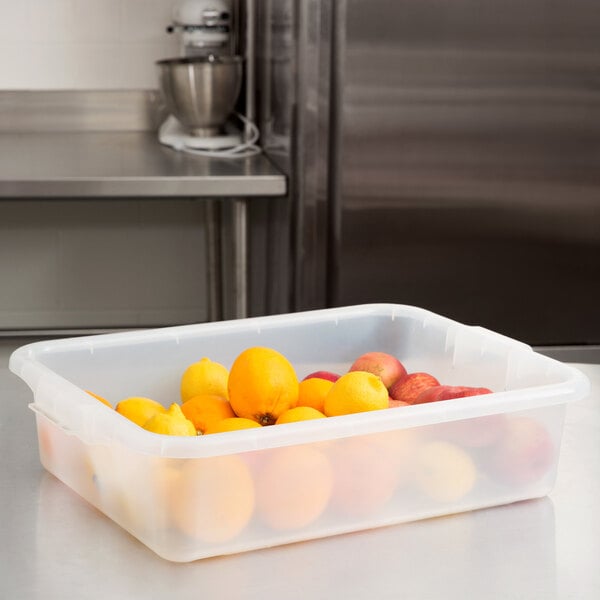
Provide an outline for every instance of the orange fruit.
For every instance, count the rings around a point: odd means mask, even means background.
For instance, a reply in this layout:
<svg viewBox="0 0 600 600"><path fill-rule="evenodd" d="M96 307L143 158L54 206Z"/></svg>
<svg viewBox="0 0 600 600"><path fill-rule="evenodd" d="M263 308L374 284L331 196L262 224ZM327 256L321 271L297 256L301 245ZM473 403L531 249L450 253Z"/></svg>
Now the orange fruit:
<svg viewBox="0 0 600 600"><path fill-rule="evenodd" d="M324 413L328 416L337 416L374 410L385 409L389 407L389 397L387 389L379 377L371 373L360 371L353 371L344 375L333 384L324 401Z"/></svg>
<svg viewBox="0 0 600 600"><path fill-rule="evenodd" d="M215 395L204 394L191 398L182 405L181 409L185 417L193 423L197 431L201 433L205 433L206 428L218 421L228 418L232 418L236 416L231 407L229 401L222 397Z"/></svg>
<svg viewBox="0 0 600 600"><path fill-rule="evenodd" d="M165 412L166 409L159 403L151 399L144 397L129 397L119 402L115 408L117 412L130 420L143 427L150 417L159 412Z"/></svg>
<svg viewBox="0 0 600 600"><path fill-rule="evenodd" d="M321 412L324 410L324 401L325 397L332 387L334 382L328 380L317 378L316 377L303 380L299 384L299 393L297 405L302 406L311 407Z"/></svg>
<svg viewBox="0 0 600 600"><path fill-rule="evenodd" d="M182 376L180 386L181 399L183 404L194 396L206 394L218 395L228 399L227 385L229 373L226 367L219 363L210 360L205 357L199 361L192 364L187 367Z"/></svg>
<svg viewBox="0 0 600 600"><path fill-rule="evenodd" d="M47 422L45 418L36 413L37 421L38 449L41 462L47 470L54 472L54 448L55 444L54 437L55 437L52 425Z"/></svg>
<svg viewBox="0 0 600 600"><path fill-rule="evenodd" d="M182 470L181 465L186 463L178 463L178 459L166 458L154 458L152 465L148 469L147 479L149 484L148 495L150 498L153 510L164 507L169 500L169 494L171 489L176 489L180 482L182 475Z"/></svg>
<svg viewBox="0 0 600 600"><path fill-rule="evenodd" d="M298 406L290 409L281 414L275 424L282 424L315 419L326 418L324 414L314 408L303 406Z"/></svg>
<svg viewBox="0 0 600 600"><path fill-rule="evenodd" d="M168 410L164 412L157 412L146 421L143 428L154 433L169 435L184 436L193 436L197 435L196 429L191 421L184 416L180 407L178 404L172 404Z"/></svg>
<svg viewBox="0 0 600 600"><path fill-rule="evenodd" d="M292 530L304 527L315 521L323 513L329 502L333 487L333 471L327 456L322 452L310 446L293 446L273 449L258 472L256 484L257 500L257 509L263 521L275 530Z"/></svg>
<svg viewBox="0 0 600 600"><path fill-rule="evenodd" d="M109 401L102 397L88 390L85 390L88 394L95 398L107 406L112 409L112 405Z"/></svg>
<svg viewBox="0 0 600 600"><path fill-rule="evenodd" d="M334 489L332 503L335 509L348 516L361 517L373 514L389 502L398 486L402 476L402 472L394 457L387 454L382 447L372 443L369 439L362 437L336 440L331 451L331 457L334 473Z"/></svg>
<svg viewBox="0 0 600 600"><path fill-rule="evenodd" d="M272 425L282 413L296 405L298 398L298 379L293 367L286 357L273 349L261 347L253 347L245 350L236 358L230 370L228 387L230 403L235 413L240 417L251 419L262 425Z"/></svg>
<svg viewBox="0 0 600 600"><path fill-rule="evenodd" d="M262 426L254 420L238 417L231 418L227 418L216 421L208 425L205 430L204 434L222 433L227 432L260 427Z"/></svg>
<svg viewBox="0 0 600 600"><path fill-rule="evenodd" d="M228 541L241 533L248 523L253 513L255 504L255 493L253 480L248 467L240 458L234 455L228 455L209 458L189 460L184 466L177 486L171 489L171 515L174 522L180 530L191 537L210 543L218 543Z"/></svg>
<svg viewBox="0 0 600 600"><path fill-rule="evenodd" d="M380 432L360 437L379 448L380 452L385 456L385 460L393 464L398 468L402 481L405 482L412 476L414 464L414 457L422 443L422 435L418 427Z"/></svg>

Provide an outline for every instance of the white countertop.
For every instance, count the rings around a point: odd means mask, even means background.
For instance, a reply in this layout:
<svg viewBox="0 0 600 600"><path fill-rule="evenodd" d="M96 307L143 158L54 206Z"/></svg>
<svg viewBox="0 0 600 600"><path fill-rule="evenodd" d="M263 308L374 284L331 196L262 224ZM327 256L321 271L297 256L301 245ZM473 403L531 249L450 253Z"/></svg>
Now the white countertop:
<svg viewBox="0 0 600 600"><path fill-rule="evenodd" d="M546 498L461 514L185 564L170 563L157 556L43 469L38 458L34 416L27 407L32 398L29 388L6 368L11 351L29 340L0 340L0 573L0 598L25 600L81 598L92 599L172 598L283 599L358 598L461 599L595 599L600 597L600 365L576 365L592 380L591 396L568 407L556 488Z"/></svg>

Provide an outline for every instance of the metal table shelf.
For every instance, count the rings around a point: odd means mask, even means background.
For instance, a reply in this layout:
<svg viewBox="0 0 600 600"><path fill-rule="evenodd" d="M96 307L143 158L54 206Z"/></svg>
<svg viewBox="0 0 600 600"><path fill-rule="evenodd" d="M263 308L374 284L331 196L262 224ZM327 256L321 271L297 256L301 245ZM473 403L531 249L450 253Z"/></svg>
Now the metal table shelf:
<svg viewBox="0 0 600 600"><path fill-rule="evenodd" d="M230 288L234 296L234 317L247 316L247 207L251 197L283 197L286 192L286 179L263 154L243 159L209 158L177 152L160 144L153 133L147 131L133 132L0 132L0 199L134 198L162 199L172 197L186 197L206 202L207 222L209 289L209 312L211 320L222 317L223 271L231 278ZM220 240L225 230L231 228L233 241L232 258L227 259L222 251ZM233 209L226 212L227 218L220 219L219 205L226 200L233 202ZM224 267L226 259L231 267Z"/></svg>

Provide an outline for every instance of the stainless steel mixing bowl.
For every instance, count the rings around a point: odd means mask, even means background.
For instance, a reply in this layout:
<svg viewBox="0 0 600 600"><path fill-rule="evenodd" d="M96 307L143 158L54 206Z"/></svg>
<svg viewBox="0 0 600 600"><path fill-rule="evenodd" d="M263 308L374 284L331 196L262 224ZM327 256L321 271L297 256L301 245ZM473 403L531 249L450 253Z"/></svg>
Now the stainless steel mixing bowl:
<svg viewBox="0 0 600 600"><path fill-rule="evenodd" d="M192 135L204 137L218 135L233 110L240 92L242 76L242 59L238 56L204 56L198 57L175 58L156 61L159 68L159 84L168 109Z"/></svg>

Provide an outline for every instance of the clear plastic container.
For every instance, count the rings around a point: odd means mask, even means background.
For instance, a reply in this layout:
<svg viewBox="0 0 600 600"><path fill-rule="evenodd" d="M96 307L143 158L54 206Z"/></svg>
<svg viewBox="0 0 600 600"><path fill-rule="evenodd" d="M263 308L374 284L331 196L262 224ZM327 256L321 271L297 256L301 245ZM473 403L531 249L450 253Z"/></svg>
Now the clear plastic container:
<svg viewBox="0 0 600 600"><path fill-rule="evenodd" d="M546 495L554 485L566 404L586 396L590 383L580 371L534 352L529 346L479 327L462 325L422 309L403 305L375 304L240 320L40 342L18 348L10 357L10 368L33 390L41 462L45 468L163 558L174 561L188 561L508 503ZM428 371L444 384L489 387L493 394L199 437L172 437L147 432L84 392L89 389L115 402L131 395L152 397L167 406L179 400L179 380L186 366L206 356L229 367L241 351L251 346L269 346L281 352L292 362L300 379L317 369L344 373L359 355L372 351L388 352L401 360L409 372Z"/></svg>

